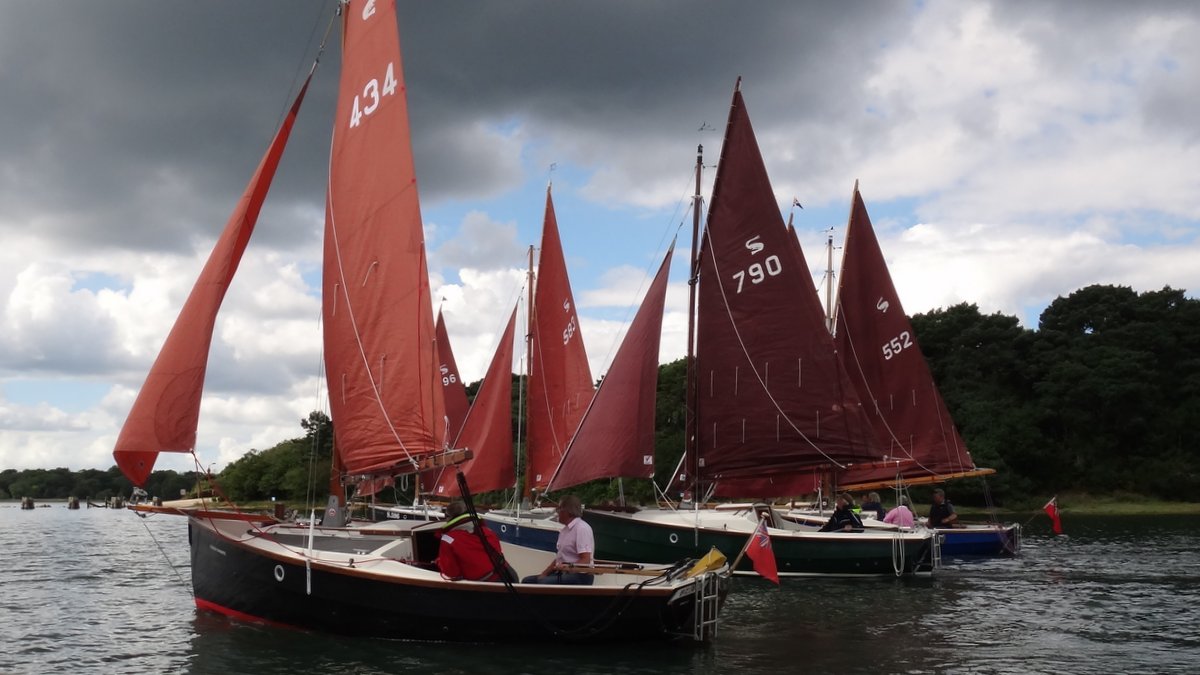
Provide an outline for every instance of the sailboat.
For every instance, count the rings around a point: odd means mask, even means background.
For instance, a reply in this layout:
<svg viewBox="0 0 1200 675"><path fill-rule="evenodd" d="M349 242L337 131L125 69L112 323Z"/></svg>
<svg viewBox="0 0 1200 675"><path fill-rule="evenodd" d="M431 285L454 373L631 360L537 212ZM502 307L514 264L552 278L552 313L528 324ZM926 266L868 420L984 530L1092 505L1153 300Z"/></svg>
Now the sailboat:
<svg viewBox="0 0 1200 675"><path fill-rule="evenodd" d="M712 637L729 581L717 562L631 570L611 569L597 575L594 586L552 586L446 580L433 565L442 524L433 522L405 532L379 525L360 528L274 522L267 516L202 508L176 511L188 518L193 593L198 609L283 626L357 635L422 640L640 640L683 636L700 640ZM432 311L394 3L354 0L340 4L344 50L328 177L322 299L326 374L339 463L354 477L396 476L430 470L471 458L469 450L447 448L444 399L439 379ZM114 455L122 471L138 486L145 483L159 452L194 452L199 406L215 316L245 248L295 118L306 84L246 190L155 362L119 436ZM522 575L542 570L550 554L505 546L505 558Z"/></svg>
<svg viewBox="0 0 1200 675"><path fill-rule="evenodd" d="M834 318L836 343L858 391L868 402L869 419L883 445L883 452L871 466L850 466L836 473L839 488L856 491L944 482L952 479L993 474L994 470L976 466L939 392L890 275L859 188L856 181L847 227ZM1020 546L1019 524L995 524L938 529L943 536L943 555L1015 555Z"/></svg>
<svg viewBox="0 0 1200 675"><path fill-rule="evenodd" d="M735 89L702 245L693 260L693 275L698 276L695 357L690 359L688 446L678 483L702 501L709 496L736 498L786 496L808 491L816 467L871 460L877 452L874 436L854 390L837 357L802 253L787 237L742 97L739 84ZM595 533L597 556L662 562L716 547L728 556L735 555L761 518L767 518L779 574L793 576L819 574L879 575L928 573L937 563L937 542L929 532L815 533L787 521L766 504L740 509L706 510L644 509L629 513L588 509L583 516ZM753 574L748 560L734 572ZM694 227L699 230L699 194ZM697 161L697 192L702 161Z"/></svg>

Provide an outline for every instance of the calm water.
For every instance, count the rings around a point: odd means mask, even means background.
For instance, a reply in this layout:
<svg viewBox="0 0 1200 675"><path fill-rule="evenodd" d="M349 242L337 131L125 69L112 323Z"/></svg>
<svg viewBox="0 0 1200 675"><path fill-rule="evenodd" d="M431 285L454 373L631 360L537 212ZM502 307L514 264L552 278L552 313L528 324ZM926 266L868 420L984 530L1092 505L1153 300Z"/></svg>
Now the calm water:
<svg viewBox="0 0 1200 675"><path fill-rule="evenodd" d="M587 648L434 645L335 637L241 624L194 611L188 584L186 526L181 518L161 515L142 520L129 512L99 509L68 511L63 504L21 512L15 503L0 503L0 673L395 673L419 670L432 673L799 673L1023 673L1200 672L1200 536L1192 519L1177 517L1090 518L1065 516L1068 537L1050 537L1046 518L1035 519L1028 529L1021 559L966 563L950 562L933 580L785 580L782 590L757 579L737 579L715 645L701 648L657 645Z"/></svg>

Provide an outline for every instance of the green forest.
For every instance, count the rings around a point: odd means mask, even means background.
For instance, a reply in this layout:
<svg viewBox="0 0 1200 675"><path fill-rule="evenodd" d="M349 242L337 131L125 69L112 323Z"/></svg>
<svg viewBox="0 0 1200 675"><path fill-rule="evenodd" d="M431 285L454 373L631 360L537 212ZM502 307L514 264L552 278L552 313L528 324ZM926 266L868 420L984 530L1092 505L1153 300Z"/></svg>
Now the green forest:
<svg viewBox="0 0 1200 675"><path fill-rule="evenodd" d="M1143 496L1172 501L1200 501L1200 300L1186 298L1184 291L1168 288L1138 294L1127 287L1094 285L1055 300L1042 312L1036 330L1022 327L1015 316L981 314L974 304L962 304L912 316L913 327L943 396L977 465L998 470L992 477L957 481L950 488L957 504L1023 503L1059 493ZM332 443L331 421L316 411L299 423L304 434L265 450L252 450L217 476L220 493L236 501L276 499L292 502L322 501L327 493ZM131 486L115 467L106 471L54 469L0 472L0 499L128 496ZM660 366L657 401L656 477L661 486L673 470L683 449L685 363L681 360ZM148 493L170 499L198 487L196 474L156 470L147 485ZM590 503L617 497L616 481L599 481L573 490ZM623 487L628 499L653 502L653 488L648 480L626 480ZM484 504L503 501L503 495L479 495ZM477 382L467 389L473 396Z"/></svg>

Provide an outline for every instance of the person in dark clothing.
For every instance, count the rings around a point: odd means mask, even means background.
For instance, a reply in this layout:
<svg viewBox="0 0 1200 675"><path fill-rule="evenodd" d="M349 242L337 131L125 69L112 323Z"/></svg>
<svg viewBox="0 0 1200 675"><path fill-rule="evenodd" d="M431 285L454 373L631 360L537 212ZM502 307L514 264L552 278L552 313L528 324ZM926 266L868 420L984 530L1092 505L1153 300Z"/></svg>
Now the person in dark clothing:
<svg viewBox="0 0 1200 675"><path fill-rule="evenodd" d="M851 510L852 500L848 494L842 494L837 497L835 510L828 521L819 531L824 532L863 530L862 520Z"/></svg>
<svg viewBox="0 0 1200 675"><path fill-rule="evenodd" d="M447 507L445 513L447 519L440 540L437 566L442 575L451 580L502 582L505 574L511 582L517 578L502 556L501 547L497 535L480 522L478 526L489 546L498 558L499 570L476 530L476 521L467 513L465 504L461 501L453 501Z"/></svg>
<svg viewBox="0 0 1200 675"><path fill-rule="evenodd" d="M927 523L929 528L949 528L959 526L958 517L952 505L945 497L944 490L938 487L933 494L933 504L930 510Z"/></svg>
<svg viewBox="0 0 1200 675"><path fill-rule="evenodd" d="M870 492L861 504L861 513L872 513L876 514L876 518L881 521L886 515L886 511L880 501L880 495L876 492Z"/></svg>

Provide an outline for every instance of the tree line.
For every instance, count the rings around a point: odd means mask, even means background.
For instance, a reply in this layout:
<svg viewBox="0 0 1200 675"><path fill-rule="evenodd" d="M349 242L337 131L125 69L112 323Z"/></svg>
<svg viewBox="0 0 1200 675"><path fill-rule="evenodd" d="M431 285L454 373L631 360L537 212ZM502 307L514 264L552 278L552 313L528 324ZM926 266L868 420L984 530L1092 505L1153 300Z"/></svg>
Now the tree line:
<svg viewBox="0 0 1200 675"><path fill-rule="evenodd" d="M956 481L948 488L959 504L1023 503L1061 492L1140 495L1180 501L1200 500L1200 302L1171 287L1139 294L1127 287L1094 284L1054 301L1041 313L1037 329L1023 328L1015 316L980 313L976 304L961 304L911 317L915 333L948 407L977 465L998 470L993 477ZM226 497L235 500L323 501L328 489L332 452L332 421L316 411L300 422L305 434L262 451L252 450L225 468L216 479ZM56 469L0 472L0 498L52 498L127 495L131 487L115 467L105 471ZM686 367L683 359L660 366L657 396L656 483L666 485L684 449ZM158 470L151 475L148 492L168 499L197 486L197 474ZM601 480L571 489L590 504L617 497L616 481ZM624 495L635 501L653 501L656 493L649 479L623 481ZM480 503L503 503L504 494L478 495ZM514 434L519 413L518 386L514 386ZM473 398L478 381L467 388Z"/></svg>

